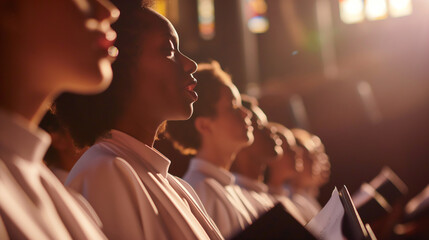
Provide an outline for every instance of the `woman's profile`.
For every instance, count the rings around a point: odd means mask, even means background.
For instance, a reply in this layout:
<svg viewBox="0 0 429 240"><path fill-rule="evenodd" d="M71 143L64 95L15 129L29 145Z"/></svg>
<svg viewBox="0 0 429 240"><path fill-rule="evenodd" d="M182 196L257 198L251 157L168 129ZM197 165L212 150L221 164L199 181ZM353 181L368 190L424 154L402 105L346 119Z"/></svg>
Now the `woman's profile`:
<svg viewBox="0 0 429 240"><path fill-rule="evenodd" d="M50 135L36 127L53 99L65 90L80 93L93 93L103 91L109 84L112 77L108 49L112 47L116 35L109 25L119 16L119 11L110 2L103 0L83 0L39 1L5 0L0 4L0 26L1 30L0 45L1 50L0 63L0 212L4 227L10 239L105 239L96 220L91 218L81 204L64 187L43 163L42 158L50 143Z"/></svg>
<svg viewBox="0 0 429 240"><path fill-rule="evenodd" d="M75 141L82 146L91 146L78 161L69 174L66 185L82 194L97 212L103 224L106 235L111 239L222 239L216 227L206 213L193 189L184 181L167 173L171 161L152 147L158 132L166 120L184 120L189 118L193 111L193 103L198 99L194 88L198 82L192 75L198 67L193 61L180 52L178 35L171 23L164 17L153 11L146 5L128 5L123 1L118 0L113 2L121 9L121 16L113 27L117 31L118 37L116 44L120 53L113 66L114 77L112 84L106 92L93 97L68 95L61 96L56 104L56 112L68 126Z"/></svg>

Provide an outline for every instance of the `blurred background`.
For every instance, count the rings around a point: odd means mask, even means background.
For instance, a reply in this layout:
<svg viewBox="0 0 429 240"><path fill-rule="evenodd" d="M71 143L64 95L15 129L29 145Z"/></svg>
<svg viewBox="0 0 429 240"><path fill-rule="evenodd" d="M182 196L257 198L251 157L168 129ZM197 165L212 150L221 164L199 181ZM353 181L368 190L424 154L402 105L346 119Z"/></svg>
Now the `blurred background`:
<svg viewBox="0 0 429 240"><path fill-rule="evenodd" d="M327 201L334 186L347 185L351 193L356 191L362 182L369 181L378 174L383 166L390 166L409 187L409 199L421 191L429 182L429 1L424 0L155 0L155 9L170 19L180 35L180 48L184 53L198 62L213 60L219 61L224 69L232 75L233 80L240 90L260 99L260 104L270 121L280 122L290 128L301 127L319 136L325 145L332 164L331 181L322 189L320 198L322 205ZM171 173L182 176L187 167L189 157L180 156L165 139L157 142L156 147L172 160Z"/></svg>

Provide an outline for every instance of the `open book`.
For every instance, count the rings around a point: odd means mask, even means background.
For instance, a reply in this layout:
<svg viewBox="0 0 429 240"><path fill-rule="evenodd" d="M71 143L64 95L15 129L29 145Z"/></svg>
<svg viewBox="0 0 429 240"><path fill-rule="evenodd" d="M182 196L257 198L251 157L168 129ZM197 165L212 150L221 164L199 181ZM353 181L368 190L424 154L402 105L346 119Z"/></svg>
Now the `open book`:
<svg viewBox="0 0 429 240"><path fill-rule="evenodd" d="M354 240L359 240L376 239L372 232L369 225L364 225L355 207L346 187L344 186L339 192L335 187L330 199L322 209L306 226L309 231L319 239L326 240L341 240L345 239Z"/></svg>
<svg viewBox="0 0 429 240"><path fill-rule="evenodd" d="M282 203L278 203L269 211L256 220L253 224L248 227L233 238L234 239L280 239L292 239L313 240L317 239L303 226L290 214L286 210Z"/></svg>
<svg viewBox="0 0 429 240"><path fill-rule="evenodd" d="M340 191L340 198L342 202L345 212L343 222L343 232L347 239L354 240L375 240L376 238L372 231L369 224L364 225L357 210L356 209L348 191L345 185Z"/></svg>
<svg viewBox="0 0 429 240"><path fill-rule="evenodd" d="M330 199L318 214L304 227L292 216L286 211L282 204L278 204L269 211L263 215L247 228L232 239L312 239L341 240L345 239L354 240L374 240L376 239L371 230L369 225L364 225L359 215L345 186L339 191L335 188Z"/></svg>

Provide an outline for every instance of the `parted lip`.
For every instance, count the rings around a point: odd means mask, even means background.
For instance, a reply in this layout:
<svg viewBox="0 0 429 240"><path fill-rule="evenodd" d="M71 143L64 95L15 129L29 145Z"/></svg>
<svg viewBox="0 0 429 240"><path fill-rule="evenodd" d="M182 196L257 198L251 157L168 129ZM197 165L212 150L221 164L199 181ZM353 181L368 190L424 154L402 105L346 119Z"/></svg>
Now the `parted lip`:
<svg viewBox="0 0 429 240"><path fill-rule="evenodd" d="M96 37L97 45L103 49L107 50L108 49L114 45L116 38L116 33L113 29L109 29L105 31L96 31Z"/></svg>
<svg viewBox="0 0 429 240"><path fill-rule="evenodd" d="M197 80L195 78L191 77L191 79L187 81L186 80L185 89L189 91L194 91L194 89L197 85Z"/></svg>

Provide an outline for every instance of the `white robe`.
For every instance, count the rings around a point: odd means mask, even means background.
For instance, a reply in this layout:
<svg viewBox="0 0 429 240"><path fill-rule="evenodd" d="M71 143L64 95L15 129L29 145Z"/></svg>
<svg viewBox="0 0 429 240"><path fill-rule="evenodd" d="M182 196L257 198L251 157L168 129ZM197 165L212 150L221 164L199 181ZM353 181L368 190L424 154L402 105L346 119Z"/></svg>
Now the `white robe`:
<svg viewBox="0 0 429 240"><path fill-rule="evenodd" d="M99 215L104 226L104 230L109 239L154 239L158 240L167 239L222 239L218 230L206 213L193 189L184 181L167 173L171 162L157 151L123 132L112 130L110 136L101 139L80 158L69 174L66 184L82 194L90 203Z"/></svg>
<svg viewBox="0 0 429 240"><path fill-rule="evenodd" d="M229 172L201 159L193 158L186 173L183 178L185 180L194 188L200 198L208 213L212 218L225 238L233 237L235 234L245 229L257 217L257 211L253 208L251 204L244 196L239 186L234 183L236 178Z"/></svg>
<svg viewBox="0 0 429 240"><path fill-rule="evenodd" d="M258 217L268 211L273 207L275 202L277 202L268 192L268 186L262 182L260 182L237 173L234 174L236 180L236 184L242 188L243 195L246 197L258 213Z"/></svg>
<svg viewBox="0 0 429 240"><path fill-rule="evenodd" d="M49 167L49 168L58 179L60 182L64 184L67 178L69 172L60 168L54 167Z"/></svg>
<svg viewBox="0 0 429 240"><path fill-rule="evenodd" d="M297 193L293 193L291 199L300 212L307 222L309 221L319 213L322 208L320 204L314 197L307 194Z"/></svg>
<svg viewBox="0 0 429 240"><path fill-rule="evenodd" d="M48 134L34 126L30 129L30 123L19 116L13 116L0 111L0 215L10 239L106 239L97 222L88 215L86 210L91 211L86 205L81 205L80 199L76 199L74 195L70 194L52 173L43 163L42 159L50 143L50 138Z"/></svg>
<svg viewBox="0 0 429 240"><path fill-rule="evenodd" d="M285 208L301 225L305 226L311 219L307 219L300 208L291 200L291 196L290 192L288 188L280 187L272 188L274 187L269 187L269 192L276 200L278 202L282 203Z"/></svg>

